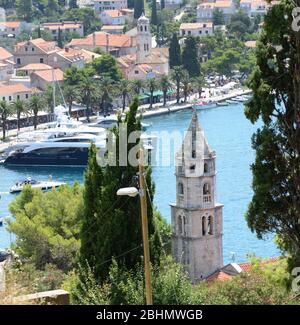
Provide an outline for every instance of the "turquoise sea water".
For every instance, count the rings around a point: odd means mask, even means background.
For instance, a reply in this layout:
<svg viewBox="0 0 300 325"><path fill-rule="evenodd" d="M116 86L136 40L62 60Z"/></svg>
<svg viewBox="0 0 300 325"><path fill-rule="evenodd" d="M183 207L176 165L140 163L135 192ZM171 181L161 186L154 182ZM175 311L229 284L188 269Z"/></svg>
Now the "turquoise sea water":
<svg viewBox="0 0 300 325"><path fill-rule="evenodd" d="M230 261L233 251L237 262L245 260L247 253L254 253L259 256L264 257L279 255L278 251L273 243L271 235L266 241L259 240L252 234L247 226L244 216L252 195L251 184L252 175L250 169L250 165L254 159L254 153L251 147L251 136L259 125L252 125L244 116L242 104L211 108L198 112L199 120L211 147L217 154L217 197L219 202L224 204L223 217L223 239L224 259L225 263ZM0 165L0 216L8 216L8 205L15 196L8 193L9 189L16 181L29 176L41 180L46 180L51 174L54 179L72 184L75 180L82 182L84 169L80 168L44 167L20 167L10 168ZM153 167L153 175L156 186L155 203L159 210L168 221L170 221L170 211L169 204L175 200L175 184L174 169L173 165L163 167L159 166ZM177 131L184 132L188 127L191 116L190 110L149 118L146 122L151 124L148 132L158 132L162 131L171 132ZM5 227L0 227L0 249L8 246L13 238L5 229ZM158 147L162 150L162 146Z"/></svg>

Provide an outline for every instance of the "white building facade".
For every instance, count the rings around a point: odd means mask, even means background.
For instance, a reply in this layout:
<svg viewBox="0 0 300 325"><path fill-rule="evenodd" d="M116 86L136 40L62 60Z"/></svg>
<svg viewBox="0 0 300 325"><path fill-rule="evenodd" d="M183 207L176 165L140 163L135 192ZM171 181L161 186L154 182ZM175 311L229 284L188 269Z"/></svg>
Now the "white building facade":
<svg viewBox="0 0 300 325"><path fill-rule="evenodd" d="M222 213L223 205L216 202L216 154L209 147L202 130L199 125L196 112L194 111L190 125L181 149L176 156L176 202L171 204L172 236L172 250L173 256L177 262L182 263L192 282L195 283L204 279L222 268L223 264L222 233Z"/></svg>
<svg viewBox="0 0 300 325"><path fill-rule="evenodd" d="M188 36L201 37L206 36L213 35L214 31L213 30L213 23L211 22L203 22L201 23L182 23L180 26L180 36L184 37Z"/></svg>
<svg viewBox="0 0 300 325"><path fill-rule="evenodd" d="M102 14L100 13L106 10L117 10L124 9L128 8L127 4L127 0L94 0L94 10L97 15L98 15Z"/></svg>

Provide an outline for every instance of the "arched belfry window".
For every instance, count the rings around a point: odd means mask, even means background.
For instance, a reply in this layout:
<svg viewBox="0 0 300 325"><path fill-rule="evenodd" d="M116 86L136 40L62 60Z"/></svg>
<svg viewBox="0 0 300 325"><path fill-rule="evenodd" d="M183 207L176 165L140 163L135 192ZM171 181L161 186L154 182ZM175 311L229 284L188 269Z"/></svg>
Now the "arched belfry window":
<svg viewBox="0 0 300 325"><path fill-rule="evenodd" d="M180 214L178 217L178 234L181 235L182 235L182 230L183 232L182 226L183 222L182 224L182 217Z"/></svg>
<svg viewBox="0 0 300 325"><path fill-rule="evenodd" d="M142 33L143 29L143 26L140 26L140 30Z"/></svg>
<svg viewBox="0 0 300 325"><path fill-rule="evenodd" d="M205 236L206 234L206 219L204 215L202 218L202 236Z"/></svg>
<svg viewBox="0 0 300 325"><path fill-rule="evenodd" d="M144 30L147 31L147 26L146 27L145 25Z"/></svg>
<svg viewBox="0 0 300 325"><path fill-rule="evenodd" d="M184 195L184 187L182 183L179 183L178 186L178 194L180 195Z"/></svg>
<svg viewBox="0 0 300 325"><path fill-rule="evenodd" d="M203 187L203 195L210 195L211 194L211 190L210 185L209 183L205 183Z"/></svg>
<svg viewBox="0 0 300 325"><path fill-rule="evenodd" d="M186 227L187 221L185 216L183 216L183 230L182 235L184 235L185 237L186 233Z"/></svg>
<svg viewBox="0 0 300 325"><path fill-rule="evenodd" d="M208 222L207 231L209 235L213 235L213 220L212 216L209 216L208 218Z"/></svg>
<svg viewBox="0 0 300 325"><path fill-rule="evenodd" d="M204 163L204 173L205 173L209 172L209 168L208 163Z"/></svg>

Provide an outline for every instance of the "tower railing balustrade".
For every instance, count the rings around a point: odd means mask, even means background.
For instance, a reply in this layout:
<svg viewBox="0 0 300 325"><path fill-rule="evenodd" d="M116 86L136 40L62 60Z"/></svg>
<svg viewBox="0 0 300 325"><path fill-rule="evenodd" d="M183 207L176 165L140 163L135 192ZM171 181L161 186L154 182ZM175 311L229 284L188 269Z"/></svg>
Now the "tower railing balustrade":
<svg viewBox="0 0 300 325"><path fill-rule="evenodd" d="M204 204L207 203L205 204L210 203L212 202L212 198L211 194L206 194L208 195L203 195L203 202Z"/></svg>

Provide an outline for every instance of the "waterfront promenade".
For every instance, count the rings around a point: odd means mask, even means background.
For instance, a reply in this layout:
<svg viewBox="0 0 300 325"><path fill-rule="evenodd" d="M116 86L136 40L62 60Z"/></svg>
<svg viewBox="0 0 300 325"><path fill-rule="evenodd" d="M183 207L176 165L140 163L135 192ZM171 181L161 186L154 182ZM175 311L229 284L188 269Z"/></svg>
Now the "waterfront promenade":
<svg viewBox="0 0 300 325"><path fill-rule="evenodd" d="M213 104L219 102L233 98L237 96L244 95L251 93L251 90L238 88L231 90L228 94L224 94L217 96L209 96L208 89L204 90L206 95L205 98L198 99L198 94L194 94L188 97L187 103L176 104L176 100L168 101L167 105L165 108L162 103L154 103L152 109L149 109L149 104L142 105L139 107L139 111L142 115L144 119L156 116L170 113L188 109L191 109L195 101L199 100L208 101ZM7 131L7 136L9 140L14 138L20 134L26 132L33 131L35 127L31 126L22 128L22 130L18 132L16 129ZM9 147L9 141L4 142L0 141L0 153L4 150ZM47 128L47 123L38 125L38 129L41 130ZM85 121L86 117L81 117L80 120ZM91 116L91 121L97 117ZM128 106L125 111L129 109ZM118 112L116 109L116 113Z"/></svg>

